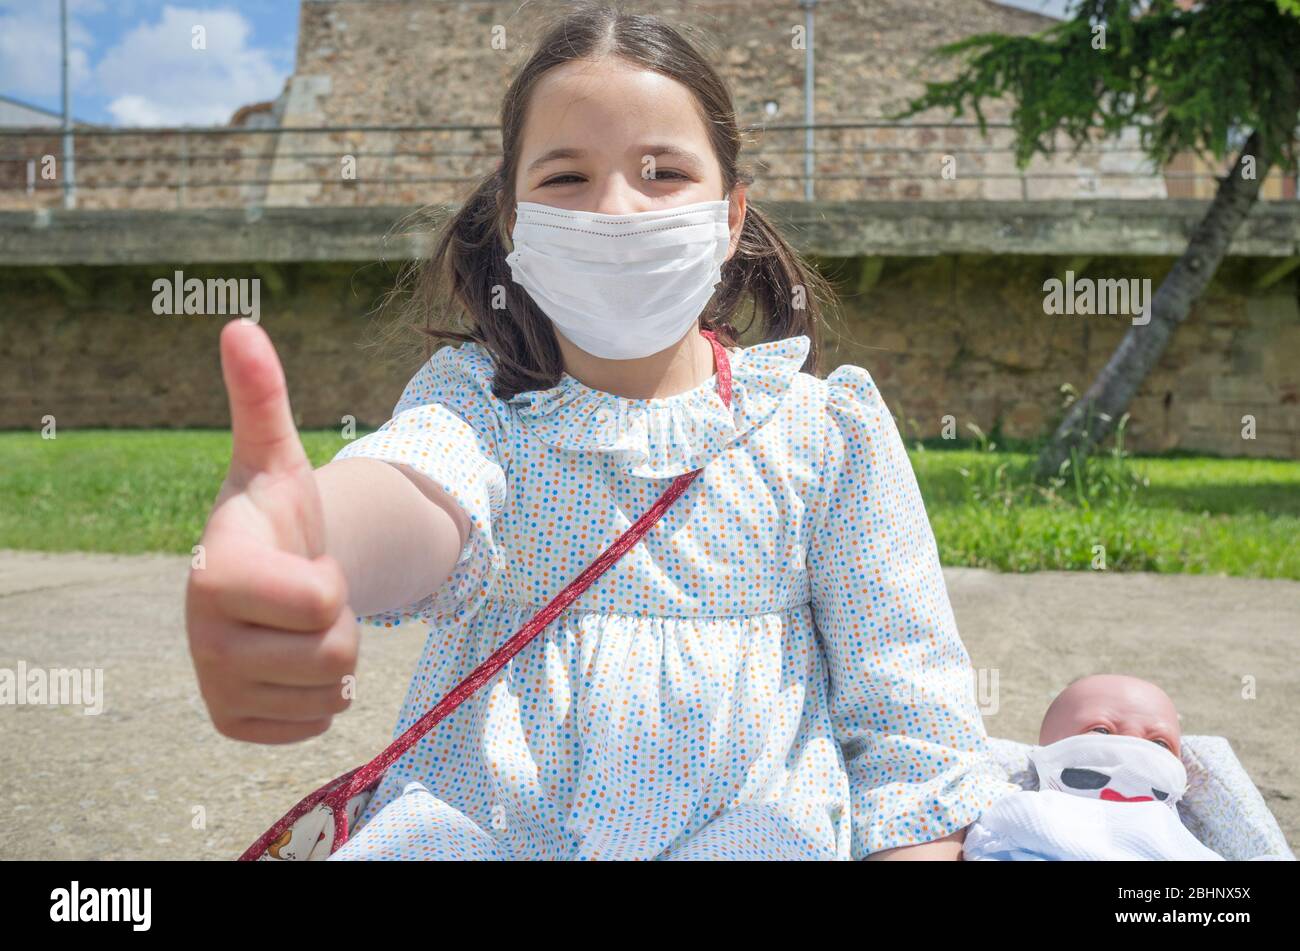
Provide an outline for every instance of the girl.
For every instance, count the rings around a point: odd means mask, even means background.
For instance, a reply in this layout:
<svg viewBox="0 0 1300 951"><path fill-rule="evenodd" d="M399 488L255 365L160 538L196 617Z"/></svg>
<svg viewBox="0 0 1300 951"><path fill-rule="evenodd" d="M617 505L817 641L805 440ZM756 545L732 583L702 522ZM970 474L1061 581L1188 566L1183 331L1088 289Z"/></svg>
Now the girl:
<svg viewBox="0 0 1300 951"><path fill-rule="evenodd" d="M216 728L229 737L275 744L318 735L347 703L337 685L356 668L357 616L388 628L427 622L430 636L395 730L405 729L561 589L683 473L704 470L649 533L485 686L391 768L337 858L958 858L964 828L1009 788L988 756L967 653L956 632L931 531L899 434L868 372L852 365L815 377L818 298L826 287L747 200L733 105L721 79L676 31L656 19L596 7L568 15L545 38L509 88L502 109L503 161L457 212L422 274L415 305L431 318L459 312L468 332L430 326L432 334L462 342L438 350L409 383L389 422L313 473L297 440L278 362L262 329L236 320L222 332L222 354L234 432L232 466L205 533L207 568L191 573L187 618L198 677ZM746 298L762 318L762 343L741 349L731 320ZM732 379L730 406L720 397L708 332L724 345Z"/></svg>

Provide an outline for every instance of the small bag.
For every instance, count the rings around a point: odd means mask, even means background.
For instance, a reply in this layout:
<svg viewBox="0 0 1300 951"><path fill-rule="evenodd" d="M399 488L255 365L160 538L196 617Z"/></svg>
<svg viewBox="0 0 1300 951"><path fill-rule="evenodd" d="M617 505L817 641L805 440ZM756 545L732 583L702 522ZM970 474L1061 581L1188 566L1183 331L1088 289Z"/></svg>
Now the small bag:
<svg viewBox="0 0 1300 951"><path fill-rule="evenodd" d="M699 469L678 476L656 502L563 590L424 715L371 761L344 773L307 796L282 817L240 856L240 861L323 860L342 847L388 768L436 725L489 680L646 533L703 470ZM717 370L717 392L727 407L731 401L731 376L728 354L712 331L700 331L712 346Z"/></svg>

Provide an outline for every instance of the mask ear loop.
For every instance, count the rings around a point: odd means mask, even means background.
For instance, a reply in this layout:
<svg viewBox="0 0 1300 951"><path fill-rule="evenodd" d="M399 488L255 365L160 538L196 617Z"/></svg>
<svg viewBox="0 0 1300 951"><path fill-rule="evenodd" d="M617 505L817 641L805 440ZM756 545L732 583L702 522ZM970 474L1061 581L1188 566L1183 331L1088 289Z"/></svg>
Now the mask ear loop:
<svg viewBox="0 0 1300 951"><path fill-rule="evenodd" d="M714 324L715 330L725 333L733 342L737 340L738 336L729 320L716 320ZM725 193L722 200L728 202L728 221L730 217L731 193ZM725 258L719 267L724 269L734 257L734 253ZM740 252L739 235L737 235L736 253ZM728 240L730 244L730 228L728 228Z"/></svg>

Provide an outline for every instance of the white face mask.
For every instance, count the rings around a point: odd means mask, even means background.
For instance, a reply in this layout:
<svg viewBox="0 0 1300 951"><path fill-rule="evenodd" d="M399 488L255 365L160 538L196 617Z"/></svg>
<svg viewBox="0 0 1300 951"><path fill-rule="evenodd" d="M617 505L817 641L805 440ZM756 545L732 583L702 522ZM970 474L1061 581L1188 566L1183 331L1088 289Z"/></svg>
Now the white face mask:
<svg viewBox="0 0 1300 951"><path fill-rule="evenodd" d="M512 237L514 249L506 258L514 281L522 286L565 338L587 352L605 359L634 359L662 351L683 338L703 310L721 279L721 267L729 249L728 200L717 200L626 215L614 215L566 210L531 202L518 202Z"/></svg>
<svg viewBox="0 0 1300 951"><path fill-rule="evenodd" d="M1035 747L1029 754L1038 774L1040 791L1050 789L1090 798L1119 802L1134 801L1160 801L1174 808L1188 786L1186 770L1179 758L1170 751L1149 740L1129 736L1088 733L1069 737L1045 746Z"/></svg>

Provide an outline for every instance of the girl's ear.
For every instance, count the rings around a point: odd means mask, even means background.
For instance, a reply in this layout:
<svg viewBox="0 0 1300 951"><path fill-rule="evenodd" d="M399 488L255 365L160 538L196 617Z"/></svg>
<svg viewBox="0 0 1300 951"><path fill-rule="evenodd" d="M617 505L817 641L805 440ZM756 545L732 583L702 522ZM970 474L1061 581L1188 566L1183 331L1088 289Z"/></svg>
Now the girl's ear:
<svg viewBox="0 0 1300 951"><path fill-rule="evenodd" d="M738 184L733 189L729 199L729 223L730 241L726 260L730 260L737 250L743 229L746 212L746 185Z"/></svg>

